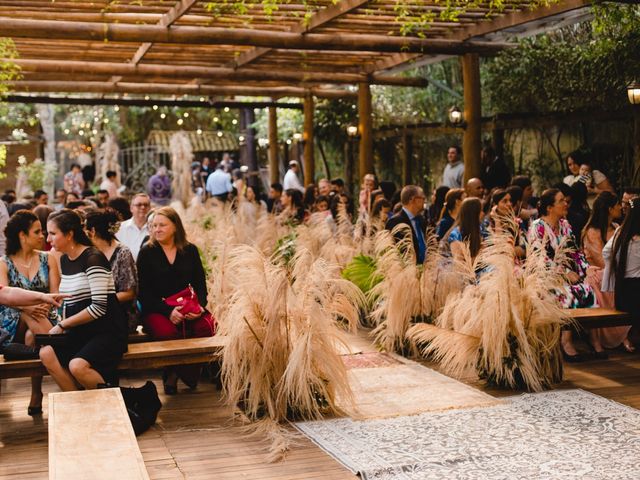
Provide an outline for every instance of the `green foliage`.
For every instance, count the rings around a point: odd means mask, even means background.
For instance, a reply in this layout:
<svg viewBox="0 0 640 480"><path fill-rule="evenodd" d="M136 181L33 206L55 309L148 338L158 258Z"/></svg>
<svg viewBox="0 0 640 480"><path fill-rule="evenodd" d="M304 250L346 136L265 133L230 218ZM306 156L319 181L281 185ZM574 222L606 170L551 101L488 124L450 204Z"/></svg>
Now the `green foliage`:
<svg viewBox="0 0 640 480"><path fill-rule="evenodd" d="M376 266L376 262L374 258L364 255L359 255L354 257L352 261L346 266L342 272L342 277L352 282L364 293L368 293L372 288L382 281L382 277L375 274Z"/></svg>
<svg viewBox="0 0 640 480"><path fill-rule="evenodd" d="M0 145L0 179L3 179L7 177L7 174L2 171L6 166L7 149L5 145Z"/></svg>
<svg viewBox="0 0 640 480"><path fill-rule="evenodd" d="M0 60L0 73L0 98L6 95L9 90L8 82L14 81L19 79L21 75L20 72L20 68L14 63L9 60L19 57L13 41L9 38L0 38Z"/></svg>
<svg viewBox="0 0 640 480"><path fill-rule="evenodd" d="M640 78L640 7L633 5L614 5L607 4L595 8L596 17L593 22L570 26L555 32L522 41L518 48L504 51L489 65L486 91L495 110L501 112L561 112L590 109L616 109L627 105L626 86L631 80Z"/></svg>
<svg viewBox="0 0 640 480"><path fill-rule="evenodd" d="M20 165L17 169L18 172L26 175L27 182L32 191L40 190L44 188L45 180L50 172L46 171L50 168L42 159L35 159L32 163L27 163L26 159L22 156L18 159ZM55 166L52 167L55 171Z"/></svg>
<svg viewBox="0 0 640 480"><path fill-rule="evenodd" d="M296 253L296 242L297 236L295 231L291 231L293 232L281 238L277 241L273 257L275 262L279 262L288 267L291 265Z"/></svg>

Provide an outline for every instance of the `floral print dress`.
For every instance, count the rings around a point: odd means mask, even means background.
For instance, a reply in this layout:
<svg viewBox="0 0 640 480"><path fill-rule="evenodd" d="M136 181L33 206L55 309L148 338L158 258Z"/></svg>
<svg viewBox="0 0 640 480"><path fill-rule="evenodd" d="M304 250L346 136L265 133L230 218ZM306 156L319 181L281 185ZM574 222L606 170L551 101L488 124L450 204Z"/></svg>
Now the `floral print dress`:
<svg viewBox="0 0 640 480"><path fill-rule="evenodd" d="M568 264L563 268L564 273L575 272L580 278L579 282L572 284L565 284L564 288L555 291L557 300L563 308L588 308L597 306L596 299L593 289L586 282L587 270L589 265L583 253L576 246L570 224L566 219L560 219L556 231L540 217L533 222L529 230L529 242L541 241L546 251L547 259L551 264L555 264L555 257L557 250L561 247L573 249L568 253Z"/></svg>

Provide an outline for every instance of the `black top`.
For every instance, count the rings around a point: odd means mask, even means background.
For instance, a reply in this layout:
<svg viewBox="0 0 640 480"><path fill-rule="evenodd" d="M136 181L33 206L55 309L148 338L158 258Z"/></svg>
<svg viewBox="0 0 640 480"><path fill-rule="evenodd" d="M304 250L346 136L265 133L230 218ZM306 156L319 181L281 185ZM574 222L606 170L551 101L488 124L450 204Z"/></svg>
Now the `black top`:
<svg viewBox="0 0 640 480"><path fill-rule="evenodd" d="M126 342L127 330L126 321L119 306L109 263L105 256L96 247L88 247L75 259L71 261L67 255L61 256L61 280L59 289L60 293L72 295L64 301L64 317L68 318L86 309L94 320L68 329L70 335L87 339L99 334L112 334Z"/></svg>
<svg viewBox="0 0 640 480"><path fill-rule="evenodd" d="M496 157L490 166L487 167L482 176L482 178L485 188L489 191L497 187L502 188L506 188L511 179L511 174L508 167L502 158Z"/></svg>
<svg viewBox="0 0 640 480"><path fill-rule="evenodd" d="M161 246L156 244L146 244L141 249L137 259L139 297L142 307L142 314L160 313L168 318L174 308L165 304L163 299L171 296L183 290L190 284L197 294L200 305L204 308L207 302L206 278L197 247L189 243L182 251L178 250L173 264L170 264Z"/></svg>

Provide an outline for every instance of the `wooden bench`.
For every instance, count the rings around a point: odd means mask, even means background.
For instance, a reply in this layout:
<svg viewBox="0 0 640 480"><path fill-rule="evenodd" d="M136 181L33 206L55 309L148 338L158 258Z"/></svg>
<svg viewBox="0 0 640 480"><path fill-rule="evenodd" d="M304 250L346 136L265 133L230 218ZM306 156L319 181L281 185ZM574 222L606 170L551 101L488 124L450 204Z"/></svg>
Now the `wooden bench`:
<svg viewBox="0 0 640 480"><path fill-rule="evenodd" d="M219 336L196 338L152 342L138 343L129 345L128 349L118 367L119 370L151 369L174 365L180 365L202 363L206 363L216 358L220 353L225 344L225 337ZM48 374L39 360L5 361L4 357L0 354L0 379L7 378L17 378L39 376Z"/></svg>
<svg viewBox="0 0 640 480"><path fill-rule="evenodd" d="M81 479L104 480L112 479L125 480L136 480L149 478L120 390L116 388L80 391L49 394L49 411L48 420L49 442L49 480Z"/></svg>
<svg viewBox="0 0 640 480"><path fill-rule="evenodd" d="M631 315L627 312L624 312L613 309L599 308L579 308L569 310L571 318L575 321L575 325L583 329L617 326L624 326L633 324Z"/></svg>

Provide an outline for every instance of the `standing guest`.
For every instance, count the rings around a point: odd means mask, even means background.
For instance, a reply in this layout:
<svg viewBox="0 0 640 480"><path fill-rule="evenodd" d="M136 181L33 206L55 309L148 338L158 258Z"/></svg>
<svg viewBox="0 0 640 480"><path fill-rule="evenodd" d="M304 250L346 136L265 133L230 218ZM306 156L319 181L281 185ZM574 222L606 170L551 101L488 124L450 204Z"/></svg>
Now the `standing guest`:
<svg viewBox="0 0 640 480"><path fill-rule="evenodd" d="M446 195L450 189L446 186L440 186L434 190L432 194L431 203L427 211L427 219L429 227L435 228L439 220L444 206L445 200Z"/></svg>
<svg viewBox="0 0 640 480"><path fill-rule="evenodd" d="M197 247L189 242L180 218L172 207L163 207L156 211L153 220L153 238L141 249L137 262L138 271L139 299L141 303L143 322L155 340L162 340L213 336L213 326L206 314L207 291L205 274ZM176 394L178 376L192 389L196 387L201 367L183 366L166 368L163 378L165 393ZM197 313L182 314L179 307L170 307L163 300L190 287L194 288L201 310Z"/></svg>
<svg viewBox="0 0 640 480"><path fill-rule="evenodd" d="M467 198L478 198L481 200L483 199L486 191L483 183L481 179L477 178L472 178L468 180L466 185L465 190Z"/></svg>
<svg viewBox="0 0 640 480"><path fill-rule="evenodd" d="M605 261L605 269L603 273L603 279L602 290L607 292L614 291L615 307L619 310L631 313L633 323L637 325L640 319L640 200L636 198L629 201L629 211L620 228L617 229L612 238L608 241L603 250L603 257Z"/></svg>
<svg viewBox="0 0 640 480"><path fill-rule="evenodd" d="M299 163L295 160L291 160L289 163L289 168L284 177L283 184L284 190L295 189L303 193L305 189L304 188L298 177L299 169Z"/></svg>
<svg viewBox="0 0 640 480"><path fill-rule="evenodd" d="M132 198L131 205L131 218L121 223L118 231L116 235L117 240L129 249L135 261L136 260L144 240L149 237L149 229L147 219L151 206L150 197L143 193L139 193Z"/></svg>
<svg viewBox="0 0 640 480"><path fill-rule="evenodd" d="M62 256L60 260L61 272L60 293L70 296L64 301L63 320L50 330L51 334L66 334L66 346L45 346L40 349L40 358L43 364L60 388L64 391L77 390L77 383L86 389L95 389L100 384L117 382L117 366L127 348L127 330L126 323L117 299L113 279L107 259L97 248L93 247L82 228L82 219L78 213L65 209L51 215L48 222L49 241Z"/></svg>
<svg viewBox="0 0 640 480"><path fill-rule="evenodd" d="M463 184L464 170L464 164L460 158L461 150L459 146L452 146L448 148L447 157L447 164L444 170L441 184L450 188L462 188Z"/></svg>
<svg viewBox="0 0 640 480"><path fill-rule="evenodd" d="M571 230L576 236L576 244L579 243L581 233L583 230L590 216L590 210L587 201L587 187L581 182L575 182L570 188L570 199L565 193L565 197L569 202L568 212L566 218L571 226Z"/></svg>
<svg viewBox="0 0 640 480"><path fill-rule="evenodd" d="M614 192L612 185L604 174L598 170L593 169L592 161L583 158L580 162L579 177L578 181L584 183L587 187L589 194L596 195L604 191Z"/></svg>
<svg viewBox="0 0 640 480"><path fill-rule="evenodd" d="M151 201L158 205L163 206L168 204L171 198L171 180L168 175L167 168L164 166L160 166L157 170L156 174L152 175L149 180L147 186L147 192Z"/></svg>
<svg viewBox="0 0 640 480"><path fill-rule="evenodd" d="M635 199L640 198L640 188L628 186L623 189L622 202L622 212L625 218L628 215L630 207L630 201Z"/></svg>
<svg viewBox="0 0 640 480"><path fill-rule="evenodd" d="M80 165L76 163L72 163L70 171L65 174L63 179L64 183L64 189L68 192L72 192L78 196L78 199L85 188L85 182L83 178L82 171Z"/></svg>
<svg viewBox="0 0 640 480"><path fill-rule="evenodd" d="M460 210L453 227L447 235L446 243L451 254L455 259L462 260L465 258L464 249L464 243L467 241L472 259L476 257L480 251L483 239L486 237L486 232L482 229L481 220L483 216L482 203L478 198L473 197L464 199L460 207Z"/></svg>
<svg viewBox="0 0 640 480"><path fill-rule="evenodd" d="M57 189L55 193L54 209L57 210L55 211L60 210L65 207L65 206L67 199L67 191L63 189Z"/></svg>
<svg viewBox="0 0 640 480"><path fill-rule="evenodd" d="M511 174L508 167L504 161L496 155L495 150L490 146L485 146L481 151L481 160L483 168L483 173L482 178L485 188L489 191L495 188L505 188L508 186L511 179Z"/></svg>
<svg viewBox="0 0 640 480"><path fill-rule="evenodd" d="M109 209L94 210L87 213L85 217L85 232L96 248L101 251L108 260L113 277L117 298L128 324L128 330L131 334L136 331L138 320L135 310L134 303L137 292L137 274L135 261L129 249L117 241L115 233L118 229L119 219L116 211Z"/></svg>
<svg viewBox="0 0 640 480"><path fill-rule="evenodd" d="M99 207L103 208L107 206L110 198L110 193L106 190L98 190L95 197L94 197L97 201Z"/></svg>
<svg viewBox="0 0 640 480"><path fill-rule="evenodd" d="M586 281L594 291L599 306L610 309L615 309L615 301L613 293L601 291L602 280L605 263L602 253L605 245L614 234L615 230L618 226L615 222L621 217L621 205L616 195L610 192L606 191L601 193L596 197L591 215L582 233L582 245L588 264ZM604 352L604 348L615 348L622 344L627 351L631 352L635 350L628 338L629 326L620 326L618 327L598 328L590 329L591 344L596 352Z"/></svg>
<svg viewBox="0 0 640 480"><path fill-rule="evenodd" d="M205 187L210 174L213 173L213 167L210 158L205 156L202 161L200 168L201 184Z"/></svg>
<svg viewBox="0 0 640 480"><path fill-rule="evenodd" d="M108 193L108 197L112 199L118 197L118 190L119 186L117 182L117 174L114 170L110 170L106 172L106 178L101 182L100 186L100 190L106 190Z"/></svg>
<svg viewBox="0 0 640 480"><path fill-rule="evenodd" d="M374 174L370 173L363 176L363 183L359 195L359 214L364 215L368 214L371 204L371 192L378 188L378 183L376 178Z"/></svg>
<svg viewBox="0 0 640 480"><path fill-rule="evenodd" d="M389 219L384 227L388 230L392 230L401 223L410 226L412 237L412 241L417 264L424 264L426 252L426 242L425 238L426 224L424 217L420 214L424 211L424 204L426 197L423 191L419 186L413 185L407 185L402 190L400 196L402 207L401 211Z"/></svg>
<svg viewBox="0 0 640 480"><path fill-rule="evenodd" d="M221 202L226 202L233 187L230 174L225 171L222 163L220 163L214 172L208 176L206 187L206 192Z"/></svg>
<svg viewBox="0 0 640 480"><path fill-rule="evenodd" d="M331 192L331 184L327 178L323 178L318 181L318 195L324 196L328 196Z"/></svg>
<svg viewBox="0 0 640 480"><path fill-rule="evenodd" d="M552 188L544 191L540 198L538 207L541 217L533 222L529 231L529 243L540 242L549 263L561 271L565 281L564 287L555 292L558 303L564 308L589 308L594 306L596 302L593 290L585 281L588 264L582 252L577 249L571 227L566 218L568 211L568 206L564 195L560 190ZM573 344L571 330L566 329L561 332L561 345L565 359L570 362L582 361L583 357L578 353ZM556 252L560 249L570 249L567 255L569 262L556 258Z"/></svg>
<svg viewBox="0 0 640 480"><path fill-rule="evenodd" d="M296 223L303 223L305 216L305 209L304 209L302 193L298 190L294 189L285 190L281 198L283 210L280 216L284 221L292 221Z"/></svg>
<svg viewBox="0 0 640 480"><path fill-rule="evenodd" d="M567 157L566 162L569 173L568 175L564 177L563 182L570 187L579 179L580 175L579 171L580 169L580 155L578 151L575 151L570 153Z"/></svg>
<svg viewBox="0 0 640 480"><path fill-rule="evenodd" d="M45 252L41 251L44 240L41 222L35 214L26 210L20 210L13 215L7 224L5 231L7 242L6 254L0 261L0 285L15 287L44 293L57 292L60 281L60 276L55 258ZM34 335L47 333L55 323L56 317L51 315L50 306L43 304L14 308L0 305L0 327L9 333L12 341L24 340L25 345L35 346ZM32 416L42 414L42 376L31 378L32 386L28 414ZM44 205L38 208L49 208Z"/></svg>
<svg viewBox="0 0 640 480"><path fill-rule="evenodd" d="M267 205L267 209L269 213L277 214L281 213L283 207L281 202L281 198L283 191L283 186L279 183L271 183L270 189L268 194Z"/></svg>
<svg viewBox="0 0 640 480"><path fill-rule="evenodd" d="M466 194L464 190L460 188L450 189L445 196L445 202L440 214L440 216L436 226L436 235L438 240L442 240L449 231L455 222L461 205L466 196Z"/></svg>
<svg viewBox="0 0 640 480"><path fill-rule="evenodd" d="M131 207L128 200L125 198L120 196L109 200L107 204L108 208L115 210L119 216L120 221L124 221L130 219L132 215L131 212Z"/></svg>
<svg viewBox="0 0 640 480"><path fill-rule="evenodd" d="M41 190L36 190L34 193L33 197L36 205L48 205L48 201L49 201L48 195L45 191Z"/></svg>
<svg viewBox="0 0 640 480"><path fill-rule="evenodd" d="M334 178L336 179L331 180L331 192L334 194L340 194L345 193L345 184L343 179L339 178Z"/></svg>

